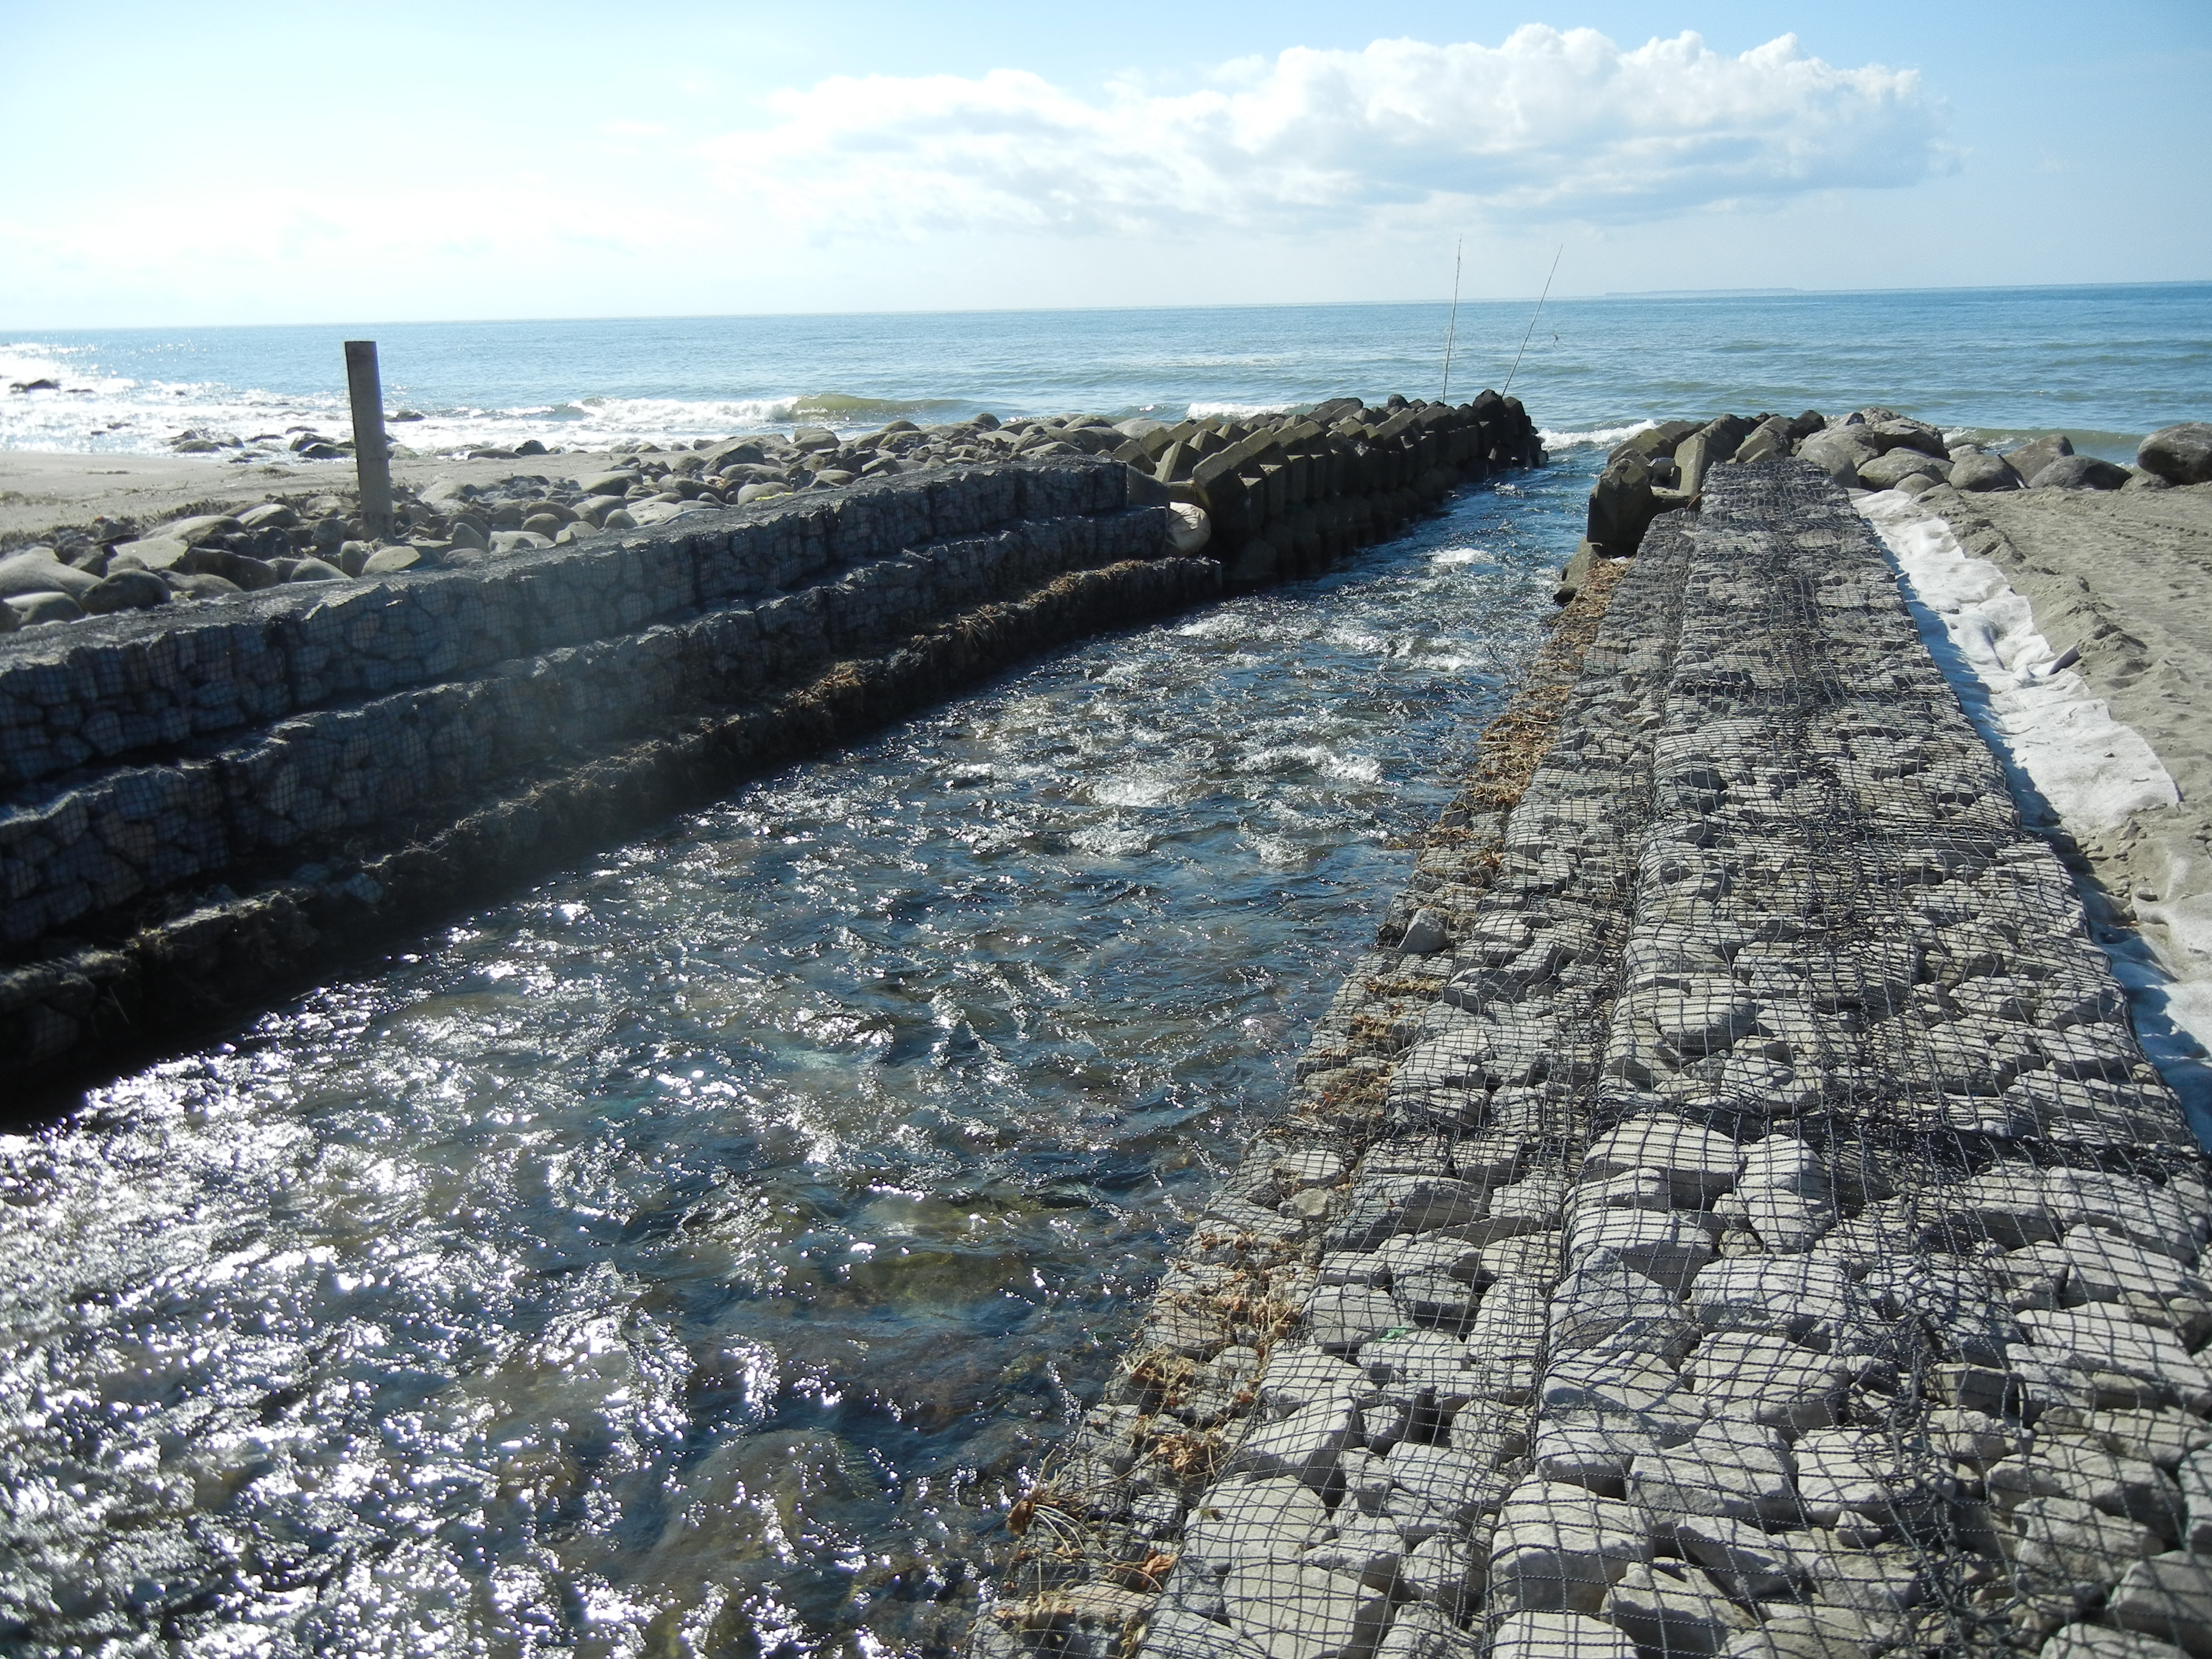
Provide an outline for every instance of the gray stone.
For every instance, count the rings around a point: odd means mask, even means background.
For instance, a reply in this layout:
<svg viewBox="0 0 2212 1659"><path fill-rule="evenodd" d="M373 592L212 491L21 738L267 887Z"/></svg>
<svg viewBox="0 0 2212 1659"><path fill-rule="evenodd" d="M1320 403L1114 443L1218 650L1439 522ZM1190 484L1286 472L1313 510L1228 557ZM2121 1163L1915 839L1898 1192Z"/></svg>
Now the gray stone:
<svg viewBox="0 0 2212 1659"><path fill-rule="evenodd" d="M1803 1534L1771 1534L1751 1521L1723 1516L1694 1515L1673 1517L1669 1530L1677 1547L1729 1593L1744 1601L1790 1601L1810 1577L1812 1554L1796 1547L1807 1541Z"/></svg>
<svg viewBox="0 0 2212 1659"><path fill-rule="evenodd" d="M290 572L285 578L286 581L295 583L306 583L346 580L344 570L321 559L312 557L302 557L295 561Z"/></svg>
<svg viewBox="0 0 2212 1659"><path fill-rule="evenodd" d="M1797 452L1799 457L1820 467L1839 483L1850 488L1857 483L1859 465L1872 461L1882 453L1879 447L1850 428L1832 428L1805 439Z"/></svg>
<svg viewBox="0 0 2212 1659"><path fill-rule="evenodd" d="M1639 1455L1656 1455L1666 1446L1680 1444L1690 1437L1689 1425L1670 1420L1661 1423L1633 1413L1583 1411L1563 1414L1545 1414L1539 1418L1532 1453L1535 1471L1543 1480L1581 1486L1606 1497L1624 1498L1631 1464Z"/></svg>
<svg viewBox="0 0 2212 1659"><path fill-rule="evenodd" d="M2166 1542L2149 1528L2128 1519L2110 1516L2077 1500L2043 1496L2021 1503L2007 1516L2009 1530L2000 1540L2004 1551L2040 1592L2069 1595L2080 1605L2096 1599L2136 1561L2157 1554Z"/></svg>
<svg viewBox="0 0 2212 1659"><path fill-rule="evenodd" d="M1468 1352L1458 1337L1424 1329L1401 1329L1371 1341L1360 1352L1359 1365L1370 1380L1385 1387L1410 1390L1434 1387L1450 1391L1465 1384Z"/></svg>
<svg viewBox="0 0 2212 1659"><path fill-rule="evenodd" d="M1401 939L1400 948L1403 953L1426 956L1443 949L1449 943L1449 935L1442 916L1434 909L1425 908L1416 910Z"/></svg>
<svg viewBox="0 0 2212 1659"><path fill-rule="evenodd" d="M1894 416L1881 419L1871 419L1862 429L1866 438L1881 448L1886 456L1903 447L1933 458L1948 459L1948 452L1939 428L1909 418Z"/></svg>
<svg viewBox="0 0 2212 1659"><path fill-rule="evenodd" d="M1736 1606L1698 1569L1671 1562L1632 1564L1610 1589L1604 1606L1605 1615L1644 1648L1667 1655L1708 1656L1718 1653L1730 1639L1755 1624L1750 1614Z"/></svg>
<svg viewBox="0 0 2212 1659"><path fill-rule="evenodd" d="M1540 1286L1525 1283L1498 1283L1486 1293L1465 1329L1466 1352L1484 1360L1534 1359L1542 1352L1547 1328L1547 1302Z"/></svg>
<svg viewBox="0 0 2212 1659"><path fill-rule="evenodd" d="M1618 1626L1581 1613L1525 1612L1515 1613L1501 1620L1492 1638L1488 1650L1490 1659L1638 1659L1634 1640Z"/></svg>
<svg viewBox="0 0 2212 1659"><path fill-rule="evenodd" d="M2181 1540L2191 1551L2212 1556L2212 1451L2199 1452L2180 1462L2176 1471L2176 1479L2185 1509L2186 1524Z"/></svg>
<svg viewBox="0 0 2212 1659"><path fill-rule="evenodd" d="M1632 1565L1650 1561L1653 1545L1644 1517L1634 1505L1598 1496L1584 1488L1549 1482L1528 1482L1512 1490L1502 1506L1492 1541L1487 1582L1493 1605L1512 1611L1595 1613L1602 1607L1607 1590Z"/></svg>
<svg viewBox="0 0 2212 1659"><path fill-rule="evenodd" d="M2060 458L2070 456L2075 453L2069 440L2062 434L2053 433L2020 447L2002 457L2023 481L2033 479L2041 470Z"/></svg>
<svg viewBox="0 0 2212 1659"><path fill-rule="evenodd" d="M2101 1446L2120 1456L2149 1463L2170 1472L2194 1452L2212 1446L2212 1425L2191 1413L2172 1409L2094 1409L2060 1406L2046 1409L2038 1419L2038 1430L2050 1434L2074 1436Z"/></svg>
<svg viewBox="0 0 2212 1659"><path fill-rule="evenodd" d="M1638 1456L1632 1466L1627 1484L1628 1498L1662 1520L1675 1516L1714 1515L1744 1520L1795 1518L1798 1506L1790 1476L1789 1454L1778 1433L1755 1425L1718 1421L1707 1423L1686 1444Z"/></svg>
<svg viewBox="0 0 2212 1659"><path fill-rule="evenodd" d="M1378 1644L1388 1617L1389 1596L1347 1577L1285 1561L1247 1562L1231 1570L1222 1586L1224 1607L1233 1629L1255 1641L1276 1659L1340 1659L1370 1652Z"/></svg>
<svg viewBox="0 0 2212 1659"><path fill-rule="evenodd" d="M2185 422L2154 430L2142 440L2137 449L2138 463L2147 471L2177 486L2212 482L2212 422Z"/></svg>
<svg viewBox="0 0 2212 1659"><path fill-rule="evenodd" d="M1245 1559L1293 1559L1319 1538L1329 1522L1329 1512L1312 1489L1294 1477L1248 1481L1232 1479L1211 1487L1194 1509L1184 1532L1182 1555L1196 1561L1224 1565Z"/></svg>
<svg viewBox="0 0 2212 1659"><path fill-rule="evenodd" d="M2212 1655L2212 1559L2182 1553L2171 1553L2132 1565L2107 1603L2106 1616L2116 1626L2176 1644L2195 1656Z"/></svg>
<svg viewBox="0 0 2212 1659"><path fill-rule="evenodd" d="M1146 1659L1267 1659L1268 1650L1223 1625L1172 1604L1161 1606L1146 1622L1140 1654ZM1035 1650L1025 1646L1015 1651L1024 1655Z"/></svg>
<svg viewBox="0 0 2212 1659"><path fill-rule="evenodd" d="M1723 1333L1707 1338L1686 1364L1683 1373L1695 1381L1698 1400L1709 1415L1794 1428L1818 1427L1832 1423L1851 1376L1850 1367L1839 1358L1808 1350L1778 1336Z"/></svg>
<svg viewBox="0 0 2212 1659"><path fill-rule="evenodd" d="M1464 1522L1498 1503L1504 1488L1495 1471L1479 1458L1448 1448L1431 1445L1402 1444L1393 1449L1383 1461L1394 1488L1411 1494Z"/></svg>
<svg viewBox="0 0 2212 1659"><path fill-rule="evenodd" d="M1483 1581L1481 1572L1465 1540L1441 1533L1423 1541L1405 1556L1400 1571L1398 1590L1419 1601L1436 1604L1451 1618L1462 1617L1470 1606Z"/></svg>
<svg viewBox="0 0 2212 1659"><path fill-rule="evenodd" d="M2020 489L2023 482L2003 457L1978 453L1960 456L1954 461L1948 481L1953 488L1963 492L1981 493Z"/></svg>
<svg viewBox="0 0 2212 1659"><path fill-rule="evenodd" d="M1850 1279L1838 1263L1801 1256L1739 1257L1717 1261L1702 1269L1690 1285L1687 1299L1700 1324L1712 1331L1773 1334L1826 1347L1832 1345L1852 1317L1856 1300Z"/></svg>
<svg viewBox="0 0 2212 1659"><path fill-rule="evenodd" d="M1879 1637L1863 1616L1849 1609L1832 1606L1814 1608L1771 1605L1765 1608L1765 1620L1761 1627L1738 1634L1721 1650L1725 1659L1874 1659L1876 1653L1894 1647L1893 1640Z"/></svg>
<svg viewBox="0 0 2212 1659"><path fill-rule="evenodd" d="M1566 1239L1570 1255L1582 1267L1616 1264L1642 1274L1670 1291L1684 1290L1717 1255L1711 1236L1696 1212L1602 1209L1577 1212L1570 1225Z"/></svg>
<svg viewBox="0 0 2212 1659"><path fill-rule="evenodd" d="M1313 1544L1300 1559L1304 1564L1353 1577L1372 1589L1387 1589L1395 1582L1406 1548L1405 1540L1388 1517L1366 1514L1347 1503L1338 1510L1339 1527L1335 1536Z"/></svg>
<svg viewBox="0 0 2212 1659"><path fill-rule="evenodd" d="M2168 1253L2124 1239L2100 1228L2083 1225L2070 1228L2063 1238L2016 1252L2007 1261L2024 1255L2062 1274L2068 1302L2116 1302L2136 1296L2162 1300L2179 1296L2203 1297L2212 1293L2212 1287Z"/></svg>
<svg viewBox="0 0 2212 1659"><path fill-rule="evenodd" d="M1474 1636L1448 1619L1432 1605L1412 1602L1398 1609L1375 1659L1478 1659L1483 1649Z"/></svg>
<svg viewBox="0 0 2212 1659"><path fill-rule="evenodd" d="M1698 1205L1706 1204L1735 1186L1744 1149L1734 1139L1672 1115L1656 1114L1635 1119L1601 1137L1585 1155L1584 1176L1607 1176L1643 1168L1660 1170L1667 1177L1680 1202Z"/></svg>
<svg viewBox="0 0 2212 1659"><path fill-rule="evenodd" d="M2092 1304L2066 1310L2027 1309L2019 1313L2019 1322L2034 1346L2034 1358L2087 1372L2112 1372L2172 1387L2186 1401L2200 1399L2212 1407L2212 1371L2170 1330L2138 1322L2112 1304Z"/></svg>
<svg viewBox="0 0 2212 1659"><path fill-rule="evenodd" d="M1740 1217L1765 1246L1776 1252L1796 1254L1809 1250L1836 1223L1836 1212L1826 1201L1806 1198L1796 1193L1771 1188L1742 1188L1715 1203L1716 1214Z"/></svg>
<svg viewBox="0 0 2212 1659"><path fill-rule="evenodd" d="M1792 1449L1796 1465L1799 1503L1808 1525L1832 1528L1847 1516L1856 1516L1882 1527L1896 1523L1918 1494L1917 1483L1886 1431L1852 1428L1812 1431L1799 1437Z"/></svg>
<svg viewBox="0 0 2212 1659"><path fill-rule="evenodd" d="M149 570L121 569L104 579L82 594L80 601L84 611L93 615L111 614L128 610L147 609L171 603L173 595L167 584Z"/></svg>
<svg viewBox="0 0 2212 1659"><path fill-rule="evenodd" d="M1589 1351L1645 1353L1676 1362L1693 1346L1700 1334L1681 1299L1655 1279L1617 1260L1577 1269L1565 1278L1552 1298L1550 1314L1552 1351L1562 1355Z"/></svg>
<svg viewBox="0 0 2212 1659"><path fill-rule="evenodd" d="M1938 480L1948 478L1953 465L1948 459L1936 458L1912 448L1899 447L1858 467L1860 484L1871 489L1895 489L1909 477L1918 475Z"/></svg>
<svg viewBox="0 0 2212 1659"><path fill-rule="evenodd" d="M2138 1632L2088 1625L2069 1625L2051 1635L2039 1650L2039 1659L2182 1659L2183 1650L2169 1643Z"/></svg>
<svg viewBox="0 0 2212 1659"><path fill-rule="evenodd" d="M1331 1482L1340 1455L1360 1433L1360 1414L1349 1398L1338 1398L1310 1404L1278 1421L1256 1426L1238 1446L1231 1463L1231 1470L1263 1476L1291 1475L1320 1491Z"/></svg>
<svg viewBox="0 0 2212 1659"><path fill-rule="evenodd" d="M1350 1349L1402 1326L1405 1322L1396 1304L1387 1291L1350 1285L1322 1287L1316 1292L1306 1311L1306 1335L1316 1346L1325 1348Z"/></svg>
<svg viewBox="0 0 2212 1659"><path fill-rule="evenodd" d="M1815 1601L1850 1609L1878 1624L1887 1624L1920 1601L1924 1591L1917 1559L1905 1550L1886 1547L1826 1552L1814 1558Z"/></svg>
<svg viewBox="0 0 2212 1659"><path fill-rule="evenodd" d="M5 601L13 614L26 627L44 623L73 621L87 615L82 605L65 592L52 592L27 593Z"/></svg>
<svg viewBox="0 0 2212 1659"><path fill-rule="evenodd" d="M99 585L101 577L63 563L48 550L42 555L23 553L0 560L0 598L17 598L41 592L61 592L80 599Z"/></svg>
<svg viewBox="0 0 2212 1659"><path fill-rule="evenodd" d="M396 574L416 567L423 556L418 550L410 547L383 547L370 554L362 563L360 574L369 577Z"/></svg>
<svg viewBox="0 0 2212 1659"><path fill-rule="evenodd" d="M1354 1395L1366 1379L1359 1368L1340 1358L1316 1347L1284 1344L1271 1350L1257 1389L1261 1402L1277 1412L1286 1414L1322 1401Z"/></svg>
<svg viewBox="0 0 2212 1659"><path fill-rule="evenodd" d="M2172 1480L2149 1462L2119 1455L2093 1442L2039 1432L2025 1449L1987 1467L1984 1482L1991 1503L2008 1510L2033 1498L2057 1497L2083 1503L2110 1514L2129 1516L2170 1537L2180 1533L2185 1520L2181 1492Z"/></svg>
<svg viewBox="0 0 2212 1659"><path fill-rule="evenodd" d="M2057 459L2039 470L2027 482L2032 489L2051 489L2115 490L2124 488L2130 478L2126 469L2100 459L2077 454Z"/></svg>
<svg viewBox="0 0 2212 1659"><path fill-rule="evenodd" d="M1819 1151L1786 1133L1778 1133L1744 1146L1737 1188L1739 1193L1750 1188L1781 1190L1815 1200L1828 1196L1831 1184L1826 1166Z"/></svg>

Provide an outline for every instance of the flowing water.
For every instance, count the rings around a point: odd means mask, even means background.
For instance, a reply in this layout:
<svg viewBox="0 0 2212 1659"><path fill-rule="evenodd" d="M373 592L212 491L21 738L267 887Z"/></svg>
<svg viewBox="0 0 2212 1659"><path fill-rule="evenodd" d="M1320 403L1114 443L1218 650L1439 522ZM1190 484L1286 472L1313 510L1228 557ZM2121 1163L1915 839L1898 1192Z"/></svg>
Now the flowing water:
<svg viewBox="0 0 2212 1659"><path fill-rule="evenodd" d="M1595 452L1577 450L1548 471L1462 493L1444 514L1335 573L1091 644L1015 674L862 747L770 777L270 1016L240 1039L99 1091L69 1122L0 1145L0 1636L20 1652L931 1653L957 1640L1022 1471L1102 1382L1179 1228L1282 1091L1287 1060L1409 867L1396 840L1424 828L1540 633L1561 553L1572 546Z"/></svg>

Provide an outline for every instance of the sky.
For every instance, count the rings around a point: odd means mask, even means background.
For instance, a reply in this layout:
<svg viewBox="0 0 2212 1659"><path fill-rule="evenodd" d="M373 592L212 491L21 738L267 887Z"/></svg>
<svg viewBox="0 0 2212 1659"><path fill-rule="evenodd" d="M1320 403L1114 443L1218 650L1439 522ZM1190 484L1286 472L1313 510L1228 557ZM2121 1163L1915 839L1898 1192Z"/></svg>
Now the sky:
<svg viewBox="0 0 2212 1659"><path fill-rule="evenodd" d="M1432 300L1450 291L1456 246L1469 297L1531 296L1554 267L1560 295L1726 288L1844 289L2171 281L2212 278L2212 16L2205 0L1854 6L1476 3L1037 6L472 3L63 6L0 1L0 328Z"/></svg>

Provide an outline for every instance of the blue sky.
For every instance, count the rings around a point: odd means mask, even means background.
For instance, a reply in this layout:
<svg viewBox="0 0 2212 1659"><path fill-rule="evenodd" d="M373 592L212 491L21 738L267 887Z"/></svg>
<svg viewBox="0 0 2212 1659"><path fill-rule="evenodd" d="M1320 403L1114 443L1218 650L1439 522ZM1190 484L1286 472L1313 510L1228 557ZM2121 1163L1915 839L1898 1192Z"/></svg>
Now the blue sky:
<svg viewBox="0 0 2212 1659"><path fill-rule="evenodd" d="M2212 277L2212 4L2177 3L1893 7L1411 5L876 6L391 4L335 8L0 3L0 327L1425 299L1449 289L1453 241L1465 238L1469 295L1531 294L1559 249L1562 294L1742 287L1842 288L2178 280Z"/></svg>

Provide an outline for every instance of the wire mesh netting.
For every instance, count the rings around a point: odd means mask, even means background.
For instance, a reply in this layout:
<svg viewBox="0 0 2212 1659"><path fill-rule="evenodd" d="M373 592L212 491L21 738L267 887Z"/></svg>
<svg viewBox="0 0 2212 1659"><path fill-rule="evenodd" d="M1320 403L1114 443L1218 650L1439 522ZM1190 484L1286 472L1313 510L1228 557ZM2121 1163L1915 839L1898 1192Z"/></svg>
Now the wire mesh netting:
<svg viewBox="0 0 2212 1659"><path fill-rule="evenodd" d="M2203 1280L2208 1172L2172 1097L2143 1059L2064 866L2021 826L2002 773L1915 635L1885 556L1832 483L1785 462L1717 470L1698 520L1662 519L1615 592L1541 763L1502 824L1465 799L1422 859L1430 902L1393 921L1316 1035L1288 1113L1197 1226L1117 1380L1013 1517L1022 1546L975 1638L978 1653L1189 1656L1838 1656L2046 1652L2056 1659L2152 1659L2212 1648L2212 1294Z"/></svg>

